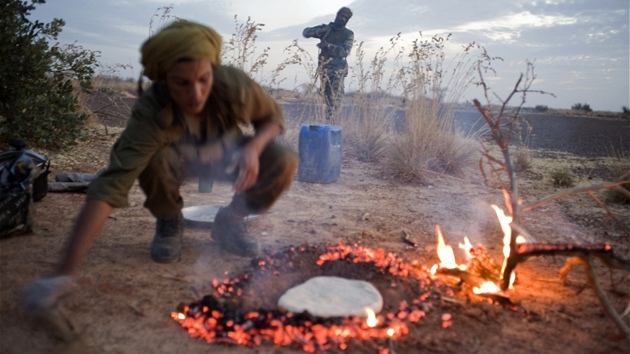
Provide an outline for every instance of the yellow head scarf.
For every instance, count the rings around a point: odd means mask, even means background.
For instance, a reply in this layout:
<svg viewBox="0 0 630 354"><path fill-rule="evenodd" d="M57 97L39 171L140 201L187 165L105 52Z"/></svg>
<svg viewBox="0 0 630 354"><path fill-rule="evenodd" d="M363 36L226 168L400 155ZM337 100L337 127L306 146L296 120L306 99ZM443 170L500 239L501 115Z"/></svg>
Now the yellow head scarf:
<svg viewBox="0 0 630 354"><path fill-rule="evenodd" d="M141 63L144 68L144 75L152 81L156 81L174 64L179 60L186 58L201 60L208 60L213 66L217 66L220 62L220 53L222 45L222 40L220 35L212 29L206 26L193 22L185 20L178 20L173 23L165 27L145 41L141 48Z"/></svg>

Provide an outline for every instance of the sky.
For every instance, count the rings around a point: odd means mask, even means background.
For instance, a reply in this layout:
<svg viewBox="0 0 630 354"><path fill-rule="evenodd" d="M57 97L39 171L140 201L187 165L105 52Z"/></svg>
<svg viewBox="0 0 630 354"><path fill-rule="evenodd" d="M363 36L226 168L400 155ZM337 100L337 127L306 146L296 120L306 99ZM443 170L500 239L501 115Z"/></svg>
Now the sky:
<svg viewBox="0 0 630 354"><path fill-rule="evenodd" d="M365 61L369 62L379 48L388 48L391 38L400 33L399 45L408 49L414 39L426 40L434 36L450 35L446 55L457 59L463 45L473 42L484 47L490 56L503 58L493 63L494 73L490 72L483 77L495 95L490 96L495 105L510 93L520 75L526 73L527 62L533 62L536 77L530 89L554 94L529 94L525 106L544 105L552 108L567 109L577 103L588 104L593 110L620 112L623 106L630 107L629 0L470 0L466 1L454 0L362 0L348 1L326 0L173 0L165 2L154 0L49 0L31 13L31 19L48 22L54 18L63 19L66 24L58 39L61 44L77 43L86 49L100 52L99 60L104 70L126 65L127 69L108 72L123 77L138 77L141 72L139 46L163 24L164 7L170 7L169 16L192 20L212 26L227 40L235 33L235 26L248 20L264 25L258 35L256 46L260 52L269 46L268 68L274 68L287 57L284 51L294 40L315 59L317 55L317 40L304 38L300 35L305 27L333 21L337 10L345 5L355 13L346 26L355 33L355 45L349 59L351 70L355 61L359 42L365 53ZM292 88L310 79L305 68L291 67L286 70L285 88ZM482 89L473 85L464 92L461 101L469 101L475 98L485 102ZM345 92L356 90L356 83L348 78ZM392 66L393 57L386 63Z"/></svg>

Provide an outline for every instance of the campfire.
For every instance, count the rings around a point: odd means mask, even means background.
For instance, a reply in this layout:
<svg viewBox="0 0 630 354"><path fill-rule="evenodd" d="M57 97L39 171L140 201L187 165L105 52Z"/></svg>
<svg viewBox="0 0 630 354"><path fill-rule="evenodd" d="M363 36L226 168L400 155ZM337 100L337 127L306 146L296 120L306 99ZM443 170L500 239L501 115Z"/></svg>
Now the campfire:
<svg viewBox="0 0 630 354"><path fill-rule="evenodd" d="M467 237L464 238L464 244L459 244L459 248L464 250L466 263L458 264L456 261L452 246L445 244L441 229L438 224L436 227L437 245L437 252L441 263L434 265L431 269L431 274L435 275L438 274L450 275L458 278L472 286L472 291L476 294L493 294L508 297L507 293L502 291L498 283L502 278L506 268L507 261L511 253L510 242L512 232L510 226L511 218L506 216L502 210L496 205L491 205L496 213L504 234L503 243L503 252L504 260L502 266L498 266L482 245L473 246ZM511 289L516 277L516 273L512 272L509 276L510 277L509 286ZM525 238L520 235L517 238L517 243L521 244L526 242Z"/></svg>
<svg viewBox="0 0 630 354"><path fill-rule="evenodd" d="M429 270L415 260L408 262L395 254L384 250L364 247L358 244L314 245L293 246L253 260L251 264L252 270L238 277L211 280L212 293L191 304L180 304L171 315L192 337L214 344L254 347L269 343L279 346L295 346L308 353L336 349L346 350L354 343L361 343L382 354L394 353L394 341L403 340L412 326L428 315L439 301L445 301L444 294L454 292L444 279L458 279L457 288L462 289L461 285L466 284L473 295L517 312L521 308L510 300L509 293L516 279L515 266L529 257L541 255L586 253L600 255L613 254L609 245L582 246L528 243L522 235L515 236L511 226L512 221L497 205L491 205L497 215L503 234L503 263L495 262L483 245L472 245L467 236L460 245L465 261L458 263L452 247L445 242L440 226L436 225L438 263ZM335 274L335 270L351 267L360 267L359 274L374 274L385 281L379 288L382 294L387 288L413 294L386 305L380 315L365 307L365 316L319 317L306 311L295 313L277 308L248 308L243 306L243 298L260 296L252 287L261 279L299 273L301 269L310 265L320 269L322 274ZM453 325L452 315L445 313L439 316L443 330ZM409 244L406 236L404 241Z"/></svg>
<svg viewBox="0 0 630 354"><path fill-rule="evenodd" d="M282 346L295 346L308 353L338 348L345 351L354 343L361 343L381 354L394 352L394 342L409 334L409 326L416 323L429 314L440 298L444 284L434 281L428 271L415 262L407 262L395 254L381 250L340 243L336 245L314 246L295 246L252 261L253 271L236 278L214 279L211 283L214 292L191 304L181 304L170 316L188 331L189 335L212 344L235 345L247 347L254 347L267 343ZM364 316L332 317L318 317L307 312L295 313L273 309L246 309L242 307L242 298L246 296L247 288L255 279L270 276L275 278L296 270L305 259L312 261L324 272L331 271L338 267L364 267L385 280L385 286L397 290L399 286L407 292L412 292L412 296L397 303L391 303L379 314L366 307ZM450 314L435 314L442 320L441 327L448 328L453 322Z"/></svg>
<svg viewBox="0 0 630 354"><path fill-rule="evenodd" d="M424 318L435 306L434 302L442 300L445 284L439 281L440 275L455 278L468 285L473 293L514 310L519 308L509 300L507 292L501 290L499 284L510 254L510 218L505 216L499 207L494 206L504 234L504 261L502 266L494 262L482 245L473 246L467 238L459 246L464 252L465 262L458 265L452 247L446 244L440 227L436 225L437 255L440 261L429 270L416 261L408 262L393 253L361 246L343 244L319 246L304 245L291 247L251 261L252 271L237 277L210 281L214 292L191 304L180 304L171 315L191 336L213 344L254 347L269 343L279 346L296 346L308 353L338 348L345 351L354 342L367 343L381 354L394 352L394 341L402 339L409 331L409 327ZM389 279L389 287L396 289L397 281L404 280L413 290L413 296L389 307L387 313L377 314L370 308L365 308L365 316L331 317L319 317L307 312L295 313L274 308L244 309L242 300L252 283L265 277L280 277L285 273L293 273L311 261L326 274L326 265L332 265L328 271L337 267L364 267L364 269ZM451 314L445 313L439 316L442 328L448 328L454 323ZM519 237L519 247L525 238Z"/></svg>

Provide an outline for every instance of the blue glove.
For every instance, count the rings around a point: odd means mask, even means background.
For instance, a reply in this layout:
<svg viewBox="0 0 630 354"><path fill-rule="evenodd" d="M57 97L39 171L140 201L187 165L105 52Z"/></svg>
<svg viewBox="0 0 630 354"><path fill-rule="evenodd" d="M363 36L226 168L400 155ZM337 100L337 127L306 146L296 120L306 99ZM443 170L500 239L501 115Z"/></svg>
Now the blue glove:
<svg viewBox="0 0 630 354"><path fill-rule="evenodd" d="M35 312L44 311L48 310L54 307L62 296L67 294L72 288L74 283L70 276L54 276L56 277L41 278L33 282L24 289L24 300L28 310Z"/></svg>

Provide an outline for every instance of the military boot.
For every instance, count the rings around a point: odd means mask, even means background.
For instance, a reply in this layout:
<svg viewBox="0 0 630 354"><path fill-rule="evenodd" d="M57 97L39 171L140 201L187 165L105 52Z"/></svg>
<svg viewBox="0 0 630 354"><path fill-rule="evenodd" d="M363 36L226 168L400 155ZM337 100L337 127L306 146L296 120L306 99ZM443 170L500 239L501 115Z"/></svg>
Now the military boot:
<svg viewBox="0 0 630 354"><path fill-rule="evenodd" d="M180 212L175 218L167 220L158 218L156 221L156 232L151 245L151 256L154 261L161 263L170 263L179 260L181 257L181 243L184 224L183 216Z"/></svg>
<svg viewBox="0 0 630 354"><path fill-rule="evenodd" d="M260 243L253 237L249 235L246 227L245 218L234 213L230 207L222 207L217 213L212 228L211 235L213 239L229 252L241 256L256 256L260 254Z"/></svg>

